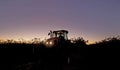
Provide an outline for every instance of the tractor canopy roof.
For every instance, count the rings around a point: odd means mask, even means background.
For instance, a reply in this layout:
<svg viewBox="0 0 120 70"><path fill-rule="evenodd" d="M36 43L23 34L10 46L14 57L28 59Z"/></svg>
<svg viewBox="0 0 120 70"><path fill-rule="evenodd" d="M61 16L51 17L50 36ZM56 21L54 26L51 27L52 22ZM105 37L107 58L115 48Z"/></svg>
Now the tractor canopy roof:
<svg viewBox="0 0 120 70"><path fill-rule="evenodd" d="M68 31L66 30L56 30L58 31L53 31L53 33L68 33Z"/></svg>

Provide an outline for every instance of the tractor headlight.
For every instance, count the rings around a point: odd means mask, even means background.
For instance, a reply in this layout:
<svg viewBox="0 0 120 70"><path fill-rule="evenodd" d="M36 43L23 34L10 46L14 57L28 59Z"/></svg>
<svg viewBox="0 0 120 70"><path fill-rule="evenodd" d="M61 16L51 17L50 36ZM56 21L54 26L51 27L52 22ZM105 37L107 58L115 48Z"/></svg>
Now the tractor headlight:
<svg viewBox="0 0 120 70"><path fill-rule="evenodd" d="M49 44L52 45L53 43L54 42L50 41Z"/></svg>
<svg viewBox="0 0 120 70"><path fill-rule="evenodd" d="M50 44L48 43L50 42L46 42L46 45Z"/></svg>
<svg viewBox="0 0 120 70"><path fill-rule="evenodd" d="M46 47L52 47L54 45L53 41L47 41L46 43Z"/></svg>

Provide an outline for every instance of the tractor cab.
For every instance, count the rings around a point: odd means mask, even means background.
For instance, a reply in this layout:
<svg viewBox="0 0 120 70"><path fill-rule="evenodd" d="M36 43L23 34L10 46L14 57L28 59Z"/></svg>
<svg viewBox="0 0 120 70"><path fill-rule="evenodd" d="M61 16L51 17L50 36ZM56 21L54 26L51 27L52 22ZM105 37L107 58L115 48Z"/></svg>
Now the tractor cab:
<svg viewBox="0 0 120 70"><path fill-rule="evenodd" d="M64 30L59 30L57 31L49 31L51 32L47 35L50 35L50 38L55 38L58 37L56 38L62 37L66 40L69 38L67 37L68 31Z"/></svg>
<svg viewBox="0 0 120 70"><path fill-rule="evenodd" d="M47 38L46 45L46 46L51 47L64 42L68 40L67 33L68 35L68 31L66 30L58 30L56 31L51 31L47 34L51 37L48 39Z"/></svg>

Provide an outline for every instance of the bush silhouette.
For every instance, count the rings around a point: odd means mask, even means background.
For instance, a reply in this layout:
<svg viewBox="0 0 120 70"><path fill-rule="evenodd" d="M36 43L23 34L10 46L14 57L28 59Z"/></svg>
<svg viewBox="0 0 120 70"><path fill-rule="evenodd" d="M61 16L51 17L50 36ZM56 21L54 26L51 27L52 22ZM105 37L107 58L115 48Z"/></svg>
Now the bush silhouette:
<svg viewBox="0 0 120 70"><path fill-rule="evenodd" d="M95 44L89 45L88 48L89 46L88 52L88 56L90 63L94 63L90 66L94 67L93 66L97 68L95 69L104 69L102 68L111 69L115 69L119 68L116 63L117 62L118 64L120 57L118 56L120 53L119 49L120 51L120 40L119 36L117 37L110 37L103 40Z"/></svg>
<svg viewBox="0 0 120 70"><path fill-rule="evenodd" d="M119 36L117 37L110 37L103 40L94 44L87 45L85 40L81 37L77 38L78 39L73 40L73 43L66 43L62 45L59 47L55 47L49 48L45 47L44 42L39 39L35 38L31 41L33 42L20 42L20 43L13 40L8 40L3 43L3 41L0 42L2 42L0 45L0 57L1 55L0 61L3 65L2 68L7 67L9 68L5 70L13 69L11 70L17 70L21 69L23 70L27 70L27 68L30 70L51 70L49 69L58 70L64 70L67 68L69 68L73 70L77 68L78 69L84 70L88 70L88 68L97 69L105 69L103 68L111 69L112 67L114 68L118 68L117 64L115 62L119 63L119 59L120 59L119 55L120 51L120 40ZM69 58L69 62L68 64L68 60ZM90 68L88 67L89 65L90 67Z"/></svg>
<svg viewBox="0 0 120 70"><path fill-rule="evenodd" d="M86 41L81 37L78 38L74 40L74 45L77 47L85 47L86 45Z"/></svg>

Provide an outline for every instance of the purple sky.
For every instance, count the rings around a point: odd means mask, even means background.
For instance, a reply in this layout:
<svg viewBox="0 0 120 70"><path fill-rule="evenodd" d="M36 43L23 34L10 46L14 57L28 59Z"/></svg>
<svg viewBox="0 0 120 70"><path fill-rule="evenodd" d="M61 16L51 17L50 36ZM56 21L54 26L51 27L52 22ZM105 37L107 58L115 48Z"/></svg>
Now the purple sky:
<svg viewBox="0 0 120 70"><path fill-rule="evenodd" d="M10 39L8 38L16 39L20 38L29 39L36 37L39 38L43 38L48 37L47 34L49 31L50 30L55 30L64 29L69 30L69 38L79 37L83 37L85 40L89 40L91 42L98 41L107 37L119 35L120 33L120 0L0 0L0 39Z"/></svg>

